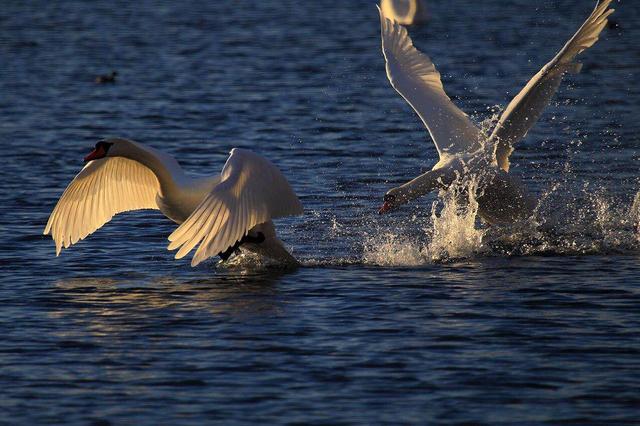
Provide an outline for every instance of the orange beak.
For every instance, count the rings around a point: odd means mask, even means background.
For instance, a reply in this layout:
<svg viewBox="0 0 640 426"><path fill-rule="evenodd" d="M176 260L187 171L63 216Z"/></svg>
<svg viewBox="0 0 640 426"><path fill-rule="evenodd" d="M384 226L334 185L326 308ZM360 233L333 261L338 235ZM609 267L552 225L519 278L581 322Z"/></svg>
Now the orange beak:
<svg viewBox="0 0 640 426"><path fill-rule="evenodd" d="M94 160L102 158L106 156L106 152L101 144L99 147L95 149L89 154L84 158L85 163Z"/></svg>
<svg viewBox="0 0 640 426"><path fill-rule="evenodd" d="M379 210L378 212L379 214L383 214L388 212L393 209L392 205L388 202L385 201L382 206Z"/></svg>

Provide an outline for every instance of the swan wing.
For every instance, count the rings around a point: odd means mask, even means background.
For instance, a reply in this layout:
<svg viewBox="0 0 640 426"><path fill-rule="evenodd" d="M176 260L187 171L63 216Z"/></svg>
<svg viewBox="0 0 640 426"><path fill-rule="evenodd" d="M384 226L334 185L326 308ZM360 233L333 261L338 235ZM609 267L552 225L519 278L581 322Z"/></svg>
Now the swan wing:
<svg viewBox="0 0 640 426"><path fill-rule="evenodd" d="M115 215L122 212L141 209L158 209L155 198L160 188L158 180L152 171L136 161L121 157L108 157L89 162L73 179L60 198L50 216L44 231L44 235L51 234L56 246L56 254L59 255L62 248L67 248L99 229Z"/></svg>
<svg viewBox="0 0 640 426"><path fill-rule="evenodd" d="M234 148L221 173L221 181L203 200L195 210L169 237L169 250L179 249L174 257L181 258L188 254L195 246L199 245L191 262L193 266L231 247L257 225L279 217L302 214L303 208L298 198L279 169L266 159L248 150Z"/></svg>
<svg viewBox="0 0 640 426"><path fill-rule="evenodd" d="M615 10L608 8L612 0L603 0L598 2L592 13L571 39L567 42L557 55L540 70L526 85L509 104L501 116L489 140L496 148L496 161L503 170L508 171L509 167L509 157L513 150L514 144L524 138L529 130L537 121L557 90L566 72L580 72L581 64L574 61L577 55L593 45L598 39L601 32L607 23L607 17Z"/></svg>
<svg viewBox="0 0 640 426"><path fill-rule="evenodd" d="M381 26L382 49L386 62L387 77L394 88L411 106L419 116L427 128L441 157L443 153L457 153L473 151L479 147L479 129L462 110L455 106L445 92L438 72L429 57L420 52L414 47L406 29L401 25L387 18L379 7Z"/></svg>

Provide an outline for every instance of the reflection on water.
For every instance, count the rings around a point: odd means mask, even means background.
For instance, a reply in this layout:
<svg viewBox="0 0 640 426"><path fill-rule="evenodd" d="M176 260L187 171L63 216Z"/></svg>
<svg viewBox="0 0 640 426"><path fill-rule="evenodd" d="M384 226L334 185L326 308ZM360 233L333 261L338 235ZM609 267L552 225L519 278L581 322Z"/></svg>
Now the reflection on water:
<svg viewBox="0 0 640 426"><path fill-rule="evenodd" d="M64 298L65 309L54 309L49 315L53 318L65 320L64 316L69 315L70 319L84 323L75 325L89 328L91 332L100 335L134 331L142 323L152 323L157 320L162 321L156 326L161 327L174 319L189 315L188 311L233 317L241 317L255 315L276 315L284 307L278 293L277 284L287 271L251 271L243 270L236 273L195 278L184 280L173 277L135 277L124 279L102 278L75 278L55 281L56 295Z"/></svg>

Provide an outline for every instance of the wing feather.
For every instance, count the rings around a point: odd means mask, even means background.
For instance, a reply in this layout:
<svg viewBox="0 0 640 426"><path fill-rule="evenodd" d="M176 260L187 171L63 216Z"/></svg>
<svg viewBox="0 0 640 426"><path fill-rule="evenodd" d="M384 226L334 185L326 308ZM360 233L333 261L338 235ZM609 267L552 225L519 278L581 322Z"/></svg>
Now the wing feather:
<svg viewBox="0 0 640 426"><path fill-rule="evenodd" d="M524 137L537 121L557 91L564 75L567 72L579 72L582 65L574 61L577 55L593 45L598 39L601 32L607 23L607 18L615 9L608 9L612 0L603 0L598 2L594 10L584 23L554 58L541 69L527 84L509 104L501 116L497 125L489 139L489 143L496 147L496 161L503 170L508 171L509 167L509 157L513 150L513 146Z"/></svg>
<svg viewBox="0 0 640 426"><path fill-rule="evenodd" d="M221 173L221 181L205 198L196 209L169 237L170 242L168 250L178 249L175 258L182 258L198 246L191 262L193 266L231 247L257 225L279 217L301 214L303 210L301 203L284 176L272 163L251 151L235 148L231 153Z"/></svg>
<svg viewBox="0 0 640 426"><path fill-rule="evenodd" d="M415 48L406 28L384 16L379 7L381 26L382 49L386 62L387 77L394 88L411 106L419 116L427 128L435 144L439 154L448 153L457 153L473 151L480 147L479 140L480 133L478 128L463 111L458 108L445 93L439 73L430 58Z"/></svg>
<svg viewBox="0 0 640 426"><path fill-rule="evenodd" d="M59 255L62 248L67 248L94 232L110 220L115 215L122 212L141 209L158 209L155 198L160 188L158 180L152 171L138 162L122 157L109 157L90 162L80 171L68 186L54 208L45 227L44 234L51 234L56 244L56 254Z"/></svg>

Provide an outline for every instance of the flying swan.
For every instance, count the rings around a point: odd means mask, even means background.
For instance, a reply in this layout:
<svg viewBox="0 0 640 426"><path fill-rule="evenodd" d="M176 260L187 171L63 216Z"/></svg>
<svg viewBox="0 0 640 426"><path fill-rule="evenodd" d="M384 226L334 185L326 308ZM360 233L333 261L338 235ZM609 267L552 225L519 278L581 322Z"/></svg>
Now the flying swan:
<svg viewBox="0 0 640 426"><path fill-rule="evenodd" d="M219 175L201 178L188 177L173 157L143 144L120 138L100 140L92 152L84 158L87 163L66 188L50 216L43 234L51 234L56 246L56 255L100 228L116 214L127 211L143 209L159 209L167 218L180 225L169 237L169 250L178 249L175 258L182 258L198 245L191 262L192 267L212 256L219 255L224 261L239 249L247 250L289 265L298 264L277 237L272 219L286 216L302 214L303 208L298 198L281 172L268 160L248 150L234 148Z"/></svg>
<svg viewBox="0 0 640 426"><path fill-rule="evenodd" d="M537 121L557 90L566 72L580 72L581 64L574 61L576 56L594 44L602 30L607 24L607 18L614 10L609 8L611 0L598 1L594 10L577 32L564 46L557 55L536 74L507 106L488 140L483 143L479 129L462 110L456 107L444 91L440 76L430 58L417 50L404 27L386 17L380 9L382 49L386 62L387 77L397 92L412 106L427 128L439 154L439 160L432 170L386 193L379 214L385 213L436 189L447 189L456 178L473 175L479 179L477 191L478 213L483 220L489 223L510 223L529 217L535 204L521 183L509 172L509 157L516 143L523 139L529 130Z"/></svg>
<svg viewBox="0 0 640 426"><path fill-rule="evenodd" d="M427 20L427 14L424 0L381 0L380 7L384 16L388 17L402 25L411 25L420 23Z"/></svg>

